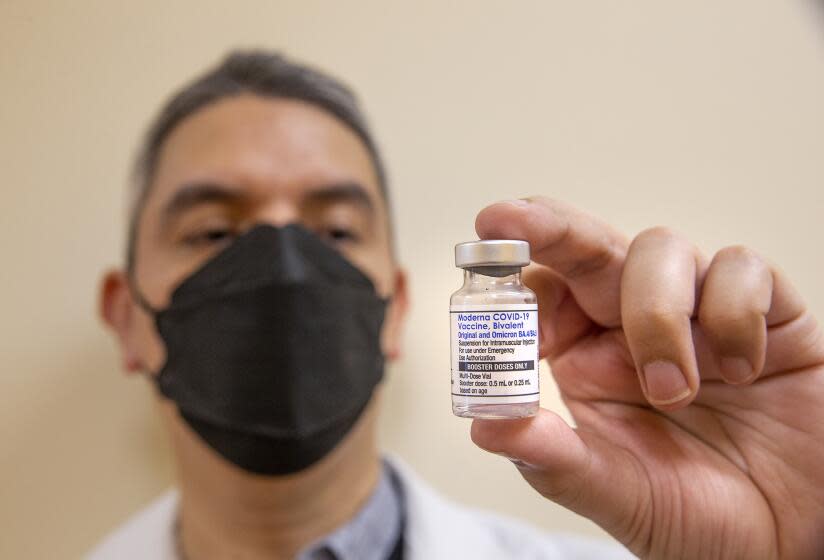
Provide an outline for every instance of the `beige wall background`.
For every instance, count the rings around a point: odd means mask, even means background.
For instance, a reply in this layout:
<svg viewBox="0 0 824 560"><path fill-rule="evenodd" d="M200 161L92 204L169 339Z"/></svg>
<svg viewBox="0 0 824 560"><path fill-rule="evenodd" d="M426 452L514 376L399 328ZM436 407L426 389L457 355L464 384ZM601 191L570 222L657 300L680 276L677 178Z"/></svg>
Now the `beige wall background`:
<svg viewBox="0 0 824 560"><path fill-rule="evenodd" d="M462 501L520 517L548 529L600 535L598 528L535 495L506 461L478 451L468 439L469 422L452 417L448 392L448 296L460 283L452 259L452 245L472 238L475 212L493 200L538 193L566 199L633 233L663 223L685 232L709 252L732 243L748 244L782 264L820 316L824 317L821 218L824 208L824 12L811 1L581 2L199 2L0 1L0 148L2 201L0 219L0 558L74 558L172 482L172 466L147 383L121 374L114 344L96 319L96 294L102 269L119 262L124 235L124 187L130 159L146 122L171 91L233 46L277 47L346 78L361 94L386 153L391 172L400 254L411 275L413 303L404 359L390 371L382 427L384 447L407 460L440 491ZM546 373L544 406L562 409Z"/></svg>

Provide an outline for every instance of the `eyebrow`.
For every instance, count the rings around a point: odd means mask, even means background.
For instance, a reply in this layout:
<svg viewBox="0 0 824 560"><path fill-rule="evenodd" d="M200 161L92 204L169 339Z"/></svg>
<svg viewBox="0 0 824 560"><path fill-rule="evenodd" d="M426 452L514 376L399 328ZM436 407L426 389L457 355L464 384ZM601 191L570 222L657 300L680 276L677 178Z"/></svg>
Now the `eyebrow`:
<svg viewBox="0 0 824 560"><path fill-rule="evenodd" d="M173 219L191 208L208 203L237 203L247 198L242 192L217 183L208 182L187 183L177 191L165 205L161 213L161 220L164 225L168 225Z"/></svg>
<svg viewBox="0 0 824 560"><path fill-rule="evenodd" d="M166 226L179 215L197 206L210 203L237 204L247 200L249 195L240 190L212 182L196 182L183 185L168 201L161 212L161 223ZM328 204L339 202L356 204L373 215L375 210L373 201L364 187L353 180L321 186L307 191L301 204L313 203Z"/></svg>
<svg viewBox="0 0 824 560"><path fill-rule="evenodd" d="M304 196L303 204L312 203L331 203L342 202L354 204L359 206L371 213L375 211L374 204L366 189L359 183L352 181L336 183L309 190Z"/></svg>

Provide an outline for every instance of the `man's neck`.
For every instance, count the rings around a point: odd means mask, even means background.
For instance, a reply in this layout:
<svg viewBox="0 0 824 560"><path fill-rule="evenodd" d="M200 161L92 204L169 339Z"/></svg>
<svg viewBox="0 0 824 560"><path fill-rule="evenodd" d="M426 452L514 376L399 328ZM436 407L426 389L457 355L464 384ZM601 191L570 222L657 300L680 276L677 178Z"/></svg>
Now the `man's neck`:
<svg viewBox="0 0 824 560"><path fill-rule="evenodd" d="M362 417L340 445L322 460L301 472L287 476L265 477L251 475L227 464L206 447L181 423L173 429L180 474L181 499L179 544L187 559L208 560L219 558L268 559L292 558L307 545L348 522L371 495L379 478L381 465L375 445L374 406L369 406Z"/></svg>

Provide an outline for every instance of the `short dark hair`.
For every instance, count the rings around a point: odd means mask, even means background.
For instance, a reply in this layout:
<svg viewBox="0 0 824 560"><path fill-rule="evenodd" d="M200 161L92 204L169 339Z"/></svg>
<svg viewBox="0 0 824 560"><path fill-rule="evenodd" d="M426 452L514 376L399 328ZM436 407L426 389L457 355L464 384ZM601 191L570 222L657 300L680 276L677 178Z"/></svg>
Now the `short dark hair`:
<svg viewBox="0 0 824 560"><path fill-rule="evenodd" d="M149 193L160 153L165 140L181 121L201 109L220 100L246 93L256 94L265 97L296 99L312 104L328 112L345 124L361 139L370 154L376 173L381 193L389 209L386 172L379 151L368 126L365 116L354 93L342 82L317 69L293 61L278 52L252 50L230 52L220 63L180 89L165 104L149 128L137 156L132 177L132 190L128 212L129 225L126 252L126 269L133 271L138 224Z"/></svg>

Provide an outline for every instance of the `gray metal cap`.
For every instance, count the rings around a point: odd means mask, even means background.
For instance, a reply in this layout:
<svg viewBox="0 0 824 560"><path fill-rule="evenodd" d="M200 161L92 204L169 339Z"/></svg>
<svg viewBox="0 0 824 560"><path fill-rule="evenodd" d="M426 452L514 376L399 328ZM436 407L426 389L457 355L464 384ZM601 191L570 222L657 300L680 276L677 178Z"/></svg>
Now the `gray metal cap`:
<svg viewBox="0 0 824 560"><path fill-rule="evenodd" d="M530 262L530 251L528 242L520 240L483 240L462 243L455 245L455 261L456 267L462 268L486 266L527 266Z"/></svg>

